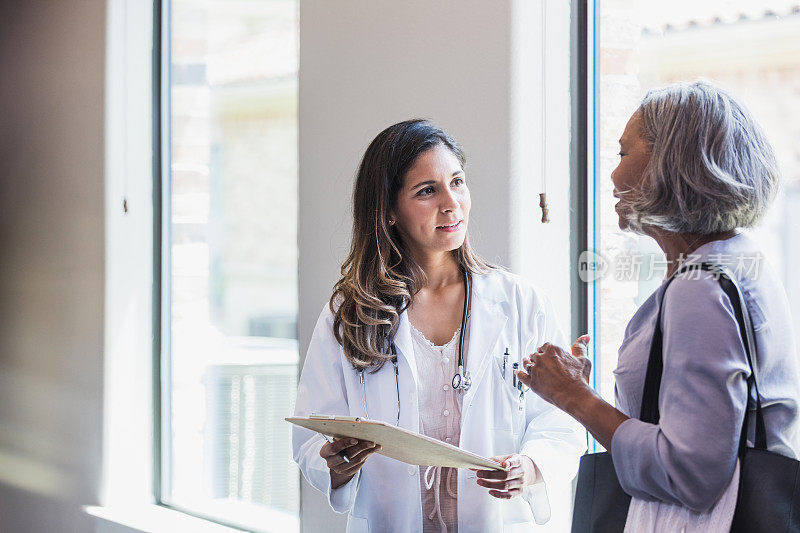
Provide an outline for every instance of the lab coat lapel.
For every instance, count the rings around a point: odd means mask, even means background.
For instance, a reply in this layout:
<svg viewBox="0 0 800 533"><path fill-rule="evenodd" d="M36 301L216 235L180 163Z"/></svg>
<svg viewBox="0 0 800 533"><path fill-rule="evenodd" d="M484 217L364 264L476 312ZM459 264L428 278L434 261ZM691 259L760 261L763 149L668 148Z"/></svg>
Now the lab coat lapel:
<svg viewBox="0 0 800 533"><path fill-rule="evenodd" d="M464 404L468 406L485 375L491 359L491 351L495 345L508 319L500 304L492 298L489 276L477 275L473 277L473 290L470 317L468 354L466 360L466 365L471 374L472 384L464 399Z"/></svg>
<svg viewBox="0 0 800 533"><path fill-rule="evenodd" d="M394 339L398 355L399 383L401 399L400 426L415 432L419 432L419 417L417 391L418 377L409 320L406 311L400 314L399 326Z"/></svg>
<svg viewBox="0 0 800 533"><path fill-rule="evenodd" d="M404 359L409 367L414 382L415 390L418 379L412 340L409 320L407 310L401 313L397 332L394 339L398 352L398 365Z"/></svg>

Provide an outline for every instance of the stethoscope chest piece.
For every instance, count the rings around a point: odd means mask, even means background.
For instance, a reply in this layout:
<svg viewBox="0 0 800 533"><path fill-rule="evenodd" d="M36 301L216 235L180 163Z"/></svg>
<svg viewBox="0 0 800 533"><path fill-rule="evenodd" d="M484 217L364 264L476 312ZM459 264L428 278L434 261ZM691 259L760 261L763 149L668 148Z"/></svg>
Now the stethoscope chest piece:
<svg viewBox="0 0 800 533"><path fill-rule="evenodd" d="M458 390L468 390L471 385L471 377L469 371L463 371L463 368L459 368L459 371L453 377L452 381L452 385L453 389Z"/></svg>

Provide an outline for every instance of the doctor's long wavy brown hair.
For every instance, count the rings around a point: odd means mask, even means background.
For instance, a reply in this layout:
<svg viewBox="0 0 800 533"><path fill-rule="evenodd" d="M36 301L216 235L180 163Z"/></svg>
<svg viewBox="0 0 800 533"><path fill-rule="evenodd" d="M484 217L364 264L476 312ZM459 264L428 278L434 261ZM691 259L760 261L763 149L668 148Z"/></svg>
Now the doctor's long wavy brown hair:
<svg viewBox="0 0 800 533"><path fill-rule="evenodd" d="M353 231L350 251L341 268L341 279L335 284L329 305L334 316L333 331L348 360L358 369L372 368L376 371L392 358L390 347L398 328L400 314L410 305L416 293L426 282L424 271L406 252L402 238L396 227L389 224L389 217L408 171L420 155L438 145L449 148L464 167L466 157L457 142L435 125L425 120L415 119L398 123L383 130L369 145L360 164L353 192ZM462 246L452 252L463 271L483 274L492 268L473 251L466 237Z"/></svg>

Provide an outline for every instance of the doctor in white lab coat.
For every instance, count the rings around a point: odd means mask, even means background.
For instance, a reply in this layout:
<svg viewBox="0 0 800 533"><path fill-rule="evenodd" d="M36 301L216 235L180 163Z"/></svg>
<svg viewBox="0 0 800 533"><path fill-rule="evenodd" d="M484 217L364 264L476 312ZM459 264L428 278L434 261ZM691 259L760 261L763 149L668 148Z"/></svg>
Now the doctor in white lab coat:
<svg viewBox="0 0 800 533"><path fill-rule="evenodd" d="M555 323L552 305L530 284L514 275L486 264L470 249L465 235L471 201L463 169L464 157L459 146L440 129L425 121L411 120L387 128L369 145L355 184L353 245L331 299L320 314L309 346L299 384L295 415L330 414L378 419L415 432L429 434L421 420L430 420L431 412L420 412L427 387L442 387L440 380L434 384L418 359L429 355L415 352L411 326L437 346L455 337L463 319L463 300L468 293L462 279L468 274L471 287L465 332L465 365L473 380L469 389L444 391L457 399L460 413L459 447L513 467L507 472L457 469L457 507L433 518L428 512L434 490L438 507L446 488L422 483L425 467L411 466L375 453L380 448L368 442L351 443L349 439L328 443L323 436L298 426L293 428L294 457L307 481L326 495L335 512L349 512L348 532L396 531L400 532L447 531L475 532L568 530L572 480L585 445L585 431L569 416L528 390L523 396L514 386L512 365L547 342L563 346L565 339ZM341 459L340 450L350 458L350 464Z"/></svg>

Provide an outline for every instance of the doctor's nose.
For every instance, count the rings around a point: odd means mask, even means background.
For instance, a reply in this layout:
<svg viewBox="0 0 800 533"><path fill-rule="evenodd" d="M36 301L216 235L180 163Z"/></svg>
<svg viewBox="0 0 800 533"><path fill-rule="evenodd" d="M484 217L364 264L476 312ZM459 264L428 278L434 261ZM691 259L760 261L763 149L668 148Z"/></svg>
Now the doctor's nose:
<svg viewBox="0 0 800 533"><path fill-rule="evenodd" d="M442 204L440 205L440 209L442 213L447 213L455 211L459 208L459 202L455 196L452 192L448 192L443 198Z"/></svg>

